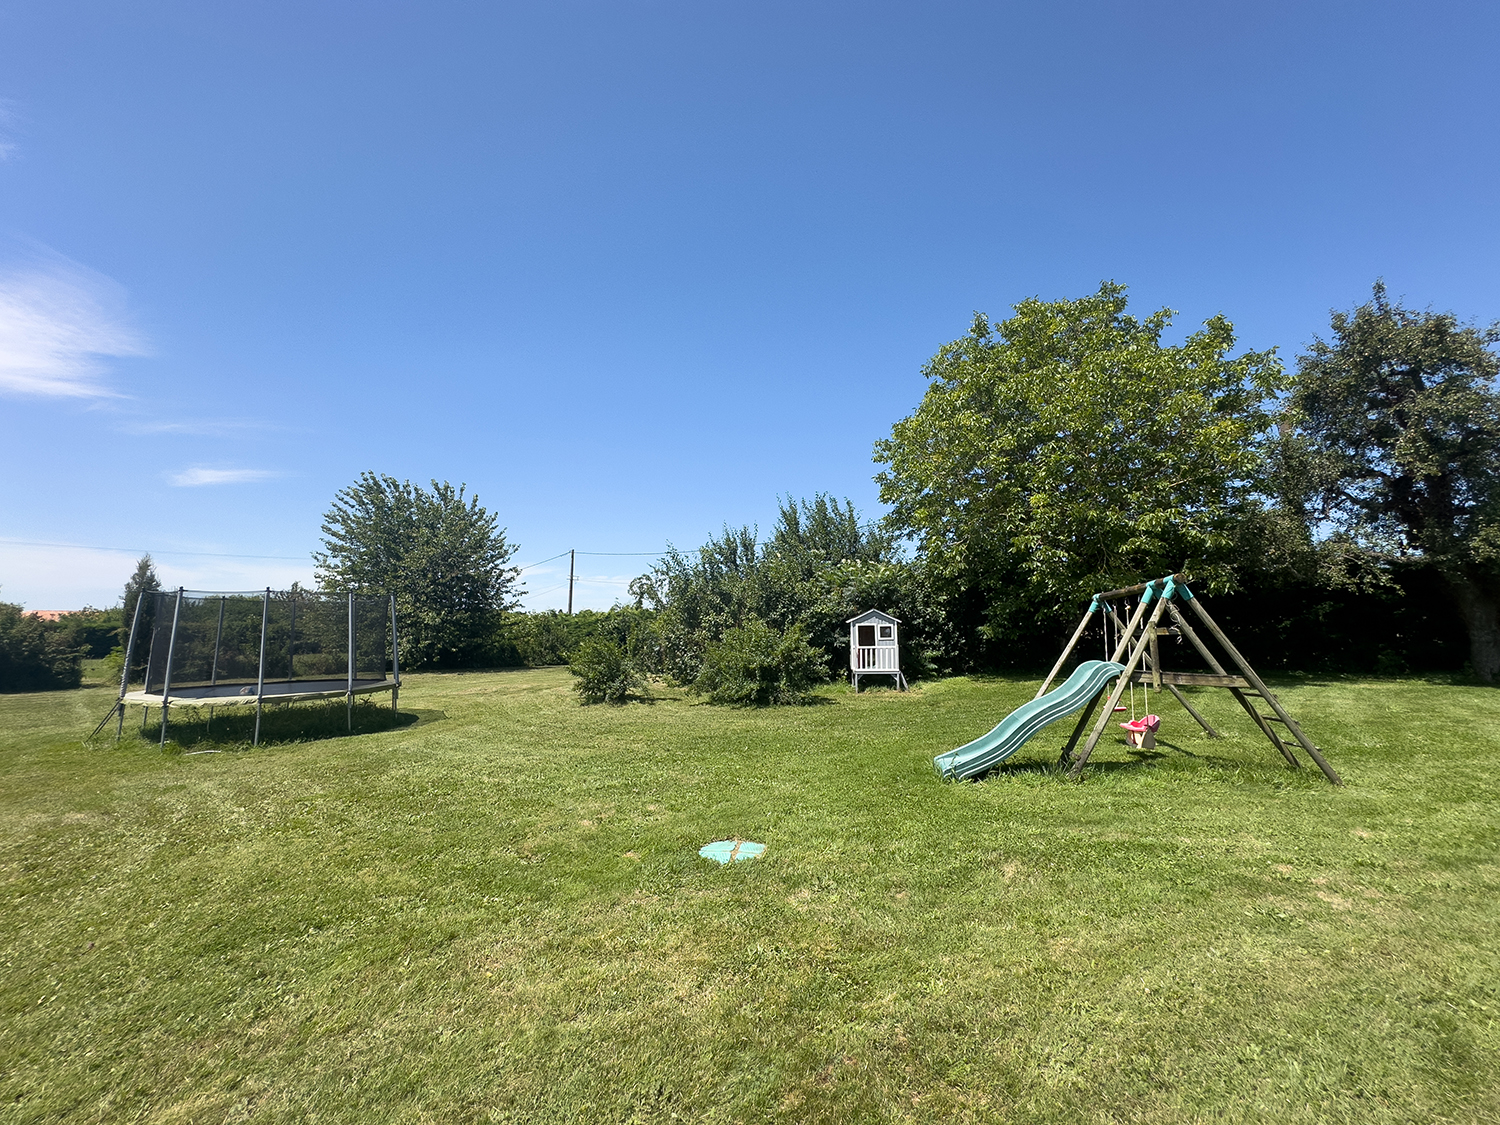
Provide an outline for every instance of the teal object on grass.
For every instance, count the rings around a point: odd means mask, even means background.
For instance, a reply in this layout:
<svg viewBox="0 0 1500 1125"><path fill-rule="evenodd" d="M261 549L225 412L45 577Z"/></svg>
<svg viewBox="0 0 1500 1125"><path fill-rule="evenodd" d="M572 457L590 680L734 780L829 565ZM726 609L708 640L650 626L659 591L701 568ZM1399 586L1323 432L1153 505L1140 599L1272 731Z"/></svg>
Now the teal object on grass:
<svg viewBox="0 0 1500 1125"><path fill-rule="evenodd" d="M1097 660L1082 663L1064 683L1046 695L1023 704L987 734L954 750L936 756L933 762L945 779L969 779L985 772L1006 759L1043 727L1086 705L1112 680L1126 671L1123 664Z"/></svg>
<svg viewBox="0 0 1500 1125"><path fill-rule="evenodd" d="M723 864L757 858L766 851L767 845L751 841L721 840L704 845L699 852L700 857L712 859Z"/></svg>

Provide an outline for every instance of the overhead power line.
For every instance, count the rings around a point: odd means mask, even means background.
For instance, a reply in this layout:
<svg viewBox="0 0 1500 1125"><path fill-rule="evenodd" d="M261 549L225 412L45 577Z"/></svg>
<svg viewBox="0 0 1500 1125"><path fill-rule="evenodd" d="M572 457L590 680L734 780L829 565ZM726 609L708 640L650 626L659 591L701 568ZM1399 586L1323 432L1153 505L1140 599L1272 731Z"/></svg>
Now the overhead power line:
<svg viewBox="0 0 1500 1125"><path fill-rule="evenodd" d="M558 554L531 564L526 564L515 569L521 571L531 569L569 554L567 550Z"/></svg>

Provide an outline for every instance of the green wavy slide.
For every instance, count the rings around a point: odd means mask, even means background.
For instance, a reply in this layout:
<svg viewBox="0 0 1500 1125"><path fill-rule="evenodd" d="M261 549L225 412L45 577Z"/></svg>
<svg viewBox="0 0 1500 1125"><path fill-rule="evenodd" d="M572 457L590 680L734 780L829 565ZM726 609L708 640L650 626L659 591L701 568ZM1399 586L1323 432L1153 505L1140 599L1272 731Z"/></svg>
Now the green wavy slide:
<svg viewBox="0 0 1500 1125"><path fill-rule="evenodd" d="M988 733L973 741L934 758L936 767L945 779L968 779L980 775L1006 759L1042 728L1087 704L1112 680L1126 671L1123 664L1095 659L1081 664L1064 683L1044 696L1027 702L1010 714Z"/></svg>

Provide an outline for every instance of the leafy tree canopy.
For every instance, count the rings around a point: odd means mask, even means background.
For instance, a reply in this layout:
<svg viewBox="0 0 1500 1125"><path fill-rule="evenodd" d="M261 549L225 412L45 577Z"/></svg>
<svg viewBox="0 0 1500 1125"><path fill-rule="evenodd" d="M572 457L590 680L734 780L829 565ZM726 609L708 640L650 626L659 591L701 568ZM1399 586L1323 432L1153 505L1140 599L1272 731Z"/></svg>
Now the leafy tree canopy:
<svg viewBox="0 0 1500 1125"><path fill-rule="evenodd" d="M1212 588L1233 586L1236 526L1255 509L1274 397L1287 383L1274 351L1234 353L1236 340L1231 322L1216 315L1178 346L1162 343L1174 313L1164 308L1140 321L1126 312L1126 288L1105 282L1095 294L1074 300L1025 300L998 326L976 313L969 335L944 346L924 368L930 386L917 410L876 446L881 499L892 507L886 526L917 538L928 563L944 574L965 573L988 589L992 602L1029 597L1047 609L1069 606L1095 591L1186 568Z"/></svg>
<svg viewBox="0 0 1500 1125"><path fill-rule="evenodd" d="M497 517L481 506L477 496L465 496L465 487L433 481L431 491L384 474L364 472L356 483L338 493L322 524L324 550L313 554L318 582L323 589L396 595L402 659L408 666L464 664L487 650L500 614L518 605L517 569L506 566L515 550L497 524Z"/></svg>
<svg viewBox="0 0 1500 1125"><path fill-rule="evenodd" d="M1495 387L1500 361L1493 348L1500 339L1500 325L1483 329L1461 323L1451 314L1409 310L1390 300L1383 284L1376 283L1371 300L1350 313L1332 314L1332 340L1317 339L1298 363L1298 380L1287 411L1288 432L1280 447L1281 478L1312 524L1330 529L1348 543L1379 557L1427 560L1448 583L1468 626L1474 671L1488 682L1500 673L1500 396Z"/></svg>
<svg viewBox="0 0 1500 1125"><path fill-rule="evenodd" d="M782 631L805 619L824 592L815 579L844 562L874 563L893 562L897 553L891 536L862 522L850 501L840 502L820 493L810 502L787 498L780 502L777 524L771 537L763 543L754 527L728 528L692 555L672 547L651 572L631 586L638 603L660 611L670 609L684 628L716 636L755 617Z"/></svg>

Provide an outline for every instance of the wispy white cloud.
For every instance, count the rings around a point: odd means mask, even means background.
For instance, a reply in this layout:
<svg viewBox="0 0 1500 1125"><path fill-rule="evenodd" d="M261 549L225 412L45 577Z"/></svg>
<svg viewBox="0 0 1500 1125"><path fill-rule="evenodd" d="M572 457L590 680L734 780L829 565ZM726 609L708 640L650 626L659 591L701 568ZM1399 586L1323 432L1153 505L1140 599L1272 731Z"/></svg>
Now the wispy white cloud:
<svg viewBox="0 0 1500 1125"><path fill-rule="evenodd" d="M169 420L128 420L119 424L120 431L131 435L146 436L174 434L190 436L228 436L256 432L283 431L286 427L259 420L186 418Z"/></svg>
<svg viewBox="0 0 1500 1125"><path fill-rule="evenodd" d="M28 262L0 267L0 392L24 395L83 397L114 397L104 382L109 357L146 355L145 341L126 321L124 288L105 276L52 252L34 253Z"/></svg>
<svg viewBox="0 0 1500 1125"><path fill-rule="evenodd" d="M168 476L170 483L179 487L191 487L215 485L249 483L270 479L283 475L273 470L239 468L215 468L194 466Z"/></svg>

